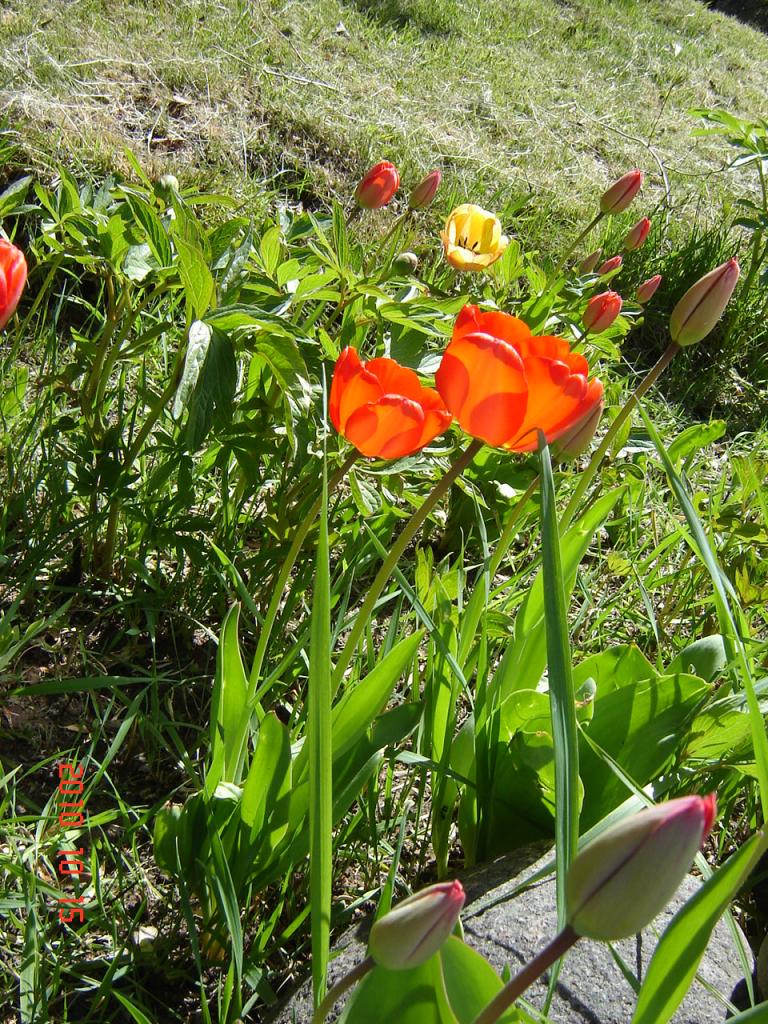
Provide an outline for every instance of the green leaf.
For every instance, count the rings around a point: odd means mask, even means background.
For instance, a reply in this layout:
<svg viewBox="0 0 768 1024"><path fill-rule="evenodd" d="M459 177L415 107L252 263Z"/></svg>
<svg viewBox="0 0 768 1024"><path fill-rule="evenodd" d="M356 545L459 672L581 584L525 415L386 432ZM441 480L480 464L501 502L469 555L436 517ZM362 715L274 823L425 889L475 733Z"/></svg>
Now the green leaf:
<svg viewBox="0 0 768 1024"><path fill-rule="evenodd" d="M716 441L724 435L726 428L725 420L714 420L707 424L695 424L685 429L673 440L668 449L669 457L674 464L678 465L692 454Z"/></svg>
<svg viewBox="0 0 768 1024"><path fill-rule="evenodd" d="M753 836L714 873L674 916L665 930L655 950L639 995L632 1024L667 1024L689 989L714 927L731 900L741 887L768 844L766 835L758 833Z"/></svg>
<svg viewBox="0 0 768 1024"><path fill-rule="evenodd" d="M555 834L556 844L558 928L562 929L566 923L566 878L568 869L576 853L579 831L579 748L564 580L561 560L554 483L548 447L540 431L539 448L541 472L541 526L543 561L542 573L548 673L548 687L551 710L555 766ZM550 992L556 980L556 969L551 973Z"/></svg>
<svg viewBox="0 0 768 1024"><path fill-rule="evenodd" d="M446 997L451 1010L459 1024L472 1024L482 1009L496 996L503 986L499 976L483 956L454 936L450 936L438 953L442 968L442 973ZM513 1024L522 1020L520 1013L511 1007L497 1019L497 1024Z"/></svg>
<svg viewBox="0 0 768 1024"><path fill-rule="evenodd" d="M182 237L175 235L174 242L179 262L179 272L184 289L191 320L202 319L213 302L215 291L215 283L201 248Z"/></svg>
<svg viewBox="0 0 768 1024"><path fill-rule="evenodd" d="M160 267L169 267L172 262L172 254L171 245L166 230L157 213L145 200L134 194L126 194L126 200L134 218L143 230L146 240L155 259Z"/></svg>
<svg viewBox="0 0 768 1024"><path fill-rule="evenodd" d="M322 500L320 513L311 621L307 724L307 742L309 755L310 903L313 997L316 1008L325 995L329 954L333 856L332 842L333 812L332 761L330 575L329 559L327 461L323 457Z"/></svg>
<svg viewBox="0 0 768 1024"><path fill-rule="evenodd" d="M240 653L238 634L240 604L234 604L228 611L223 623L218 647L215 679L211 705L211 765L206 777L206 792L211 795L220 781L240 782L245 749L249 714L245 706L246 702L247 680Z"/></svg>
<svg viewBox="0 0 768 1024"><path fill-rule="evenodd" d="M727 657L723 637L719 634L713 634L696 641L688 646L673 659L666 671L668 675L681 672L689 672L703 678L706 682L711 682L723 672L727 665Z"/></svg>
<svg viewBox="0 0 768 1024"><path fill-rule="evenodd" d="M4 218L16 212L21 212L29 185L32 180L31 176L24 176L9 185L0 195L0 221Z"/></svg>
<svg viewBox="0 0 768 1024"><path fill-rule="evenodd" d="M442 1024L456 1024L455 1020L441 1011L437 998L437 991L442 982L438 953L416 969L404 971L390 971L378 966L368 973L353 992L339 1020L339 1024Z"/></svg>
<svg viewBox="0 0 768 1024"><path fill-rule="evenodd" d="M240 811L242 820L249 829L251 842L261 835L265 823L277 809L285 810L284 821L275 823L268 840L270 847L274 848L283 836L287 827L287 809L281 801L292 785L290 738L287 728L279 721L274 713L270 712L265 716L260 724L256 748L244 787Z"/></svg>
<svg viewBox="0 0 768 1024"><path fill-rule="evenodd" d="M180 868L177 855L177 837L179 833L179 822L184 810L182 805L172 805L161 808L156 817L153 833L153 847L155 860L159 868L172 876L176 875Z"/></svg>
<svg viewBox="0 0 768 1024"><path fill-rule="evenodd" d="M211 327L201 321L197 320L190 326L182 376L175 394L172 413L175 420L180 418L198 379L206 358L212 335Z"/></svg>
<svg viewBox="0 0 768 1024"><path fill-rule="evenodd" d="M231 417L237 382L237 364L232 344L227 336L214 329L203 367L188 403L189 413L184 436L185 444L190 452L197 452L217 418L226 423Z"/></svg>

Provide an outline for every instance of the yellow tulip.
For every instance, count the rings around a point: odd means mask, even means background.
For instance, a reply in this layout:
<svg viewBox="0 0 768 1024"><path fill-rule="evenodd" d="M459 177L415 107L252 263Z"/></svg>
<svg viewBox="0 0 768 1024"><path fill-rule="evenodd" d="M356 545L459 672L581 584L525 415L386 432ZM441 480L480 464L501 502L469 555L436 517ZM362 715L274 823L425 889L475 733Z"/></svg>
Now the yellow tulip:
<svg viewBox="0 0 768 1024"><path fill-rule="evenodd" d="M508 244L508 238L501 233L501 224L495 215L474 204L462 204L453 210L446 222L444 230L440 233L447 261L458 270L467 271L483 270L497 260L504 252Z"/></svg>

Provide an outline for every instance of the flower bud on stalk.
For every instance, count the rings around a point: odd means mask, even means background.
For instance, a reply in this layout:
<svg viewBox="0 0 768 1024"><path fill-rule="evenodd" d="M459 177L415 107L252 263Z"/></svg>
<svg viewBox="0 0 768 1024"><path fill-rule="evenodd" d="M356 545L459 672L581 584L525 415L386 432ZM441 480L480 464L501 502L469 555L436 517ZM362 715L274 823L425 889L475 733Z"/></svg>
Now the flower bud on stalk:
<svg viewBox="0 0 768 1024"><path fill-rule="evenodd" d="M420 183L415 186L410 195L408 205L409 209L414 210L419 210L428 207L432 202L438 190L441 181L442 175L440 170L436 169L425 176Z"/></svg>
<svg viewBox="0 0 768 1024"><path fill-rule="evenodd" d="M687 291L674 308L670 317L670 335L673 341L683 347L697 343L710 333L722 314L733 292L739 277L740 269L736 259L732 258L704 276Z"/></svg>
<svg viewBox="0 0 768 1024"><path fill-rule="evenodd" d="M24 255L21 250L5 239L0 238L0 330L2 330L15 312L27 279L27 265Z"/></svg>
<svg viewBox="0 0 768 1024"><path fill-rule="evenodd" d="M600 276L607 275L621 266L623 262L623 259L621 255L617 255L603 262L596 272Z"/></svg>
<svg viewBox="0 0 768 1024"><path fill-rule="evenodd" d="M631 203L642 187L643 175L640 170L634 170L624 175L609 188L602 196L600 202L600 210L603 215L622 213Z"/></svg>
<svg viewBox="0 0 768 1024"><path fill-rule="evenodd" d="M586 257L579 265L578 270L581 275L583 275L593 272L603 253L602 246Z"/></svg>
<svg viewBox="0 0 768 1024"><path fill-rule="evenodd" d="M644 217L635 224L627 233L623 241L623 248L627 251L631 251L640 248L646 240L650 231L651 225L650 218Z"/></svg>
<svg viewBox="0 0 768 1024"><path fill-rule="evenodd" d="M374 923L370 932L368 952L376 963L388 970L407 970L425 963L442 945L454 929L465 900L465 894L461 883L457 880L452 882L437 883L407 898Z"/></svg>
<svg viewBox="0 0 768 1024"><path fill-rule="evenodd" d="M398 273L414 273L418 266L418 258L416 254L407 250L397 255L393 261L393 269Z"/></svg>
<svg viewBox="0 0 768 1024"><path fill-rule="evenodd" d="M604 408L604 403L602 399L582 420L573 425L567 433L563 435L551 445L552 458L558 462L566 462L576 459L587 449L594 437Z"/></svg>
<svg viewBox="0 0 768 1024"><path fill-rule="evenodd" d="M642 283L638 288L635 296L638 303L643 304L648 302L655 293L662 280L662 275L655 275Z"/></svg>
<svg viewBox="0 0 768 1024"><path fill-rule="evenodd" d="M692 796L672 800L643 811L608 829L579 853L569 869L566 896L569 925L578 935L598 940L611 941L637 934L657 916L674 894L711 828L716 815L716 798L714 793L706 797Z"/></svg>
<svg viewBox="0 0 768 1024"><path fill-rule="evenodd" d="M368 209L379 208L389 203L400 185L399 174L395 166L390 162L384 161L376 164L367 172L358 185L355 193L355 197L359 206Z"/></svg>
<svg viewBox="0 0 768 1024"><path fill-rule="evenodd" d="M608 328L617 319L622 307L622 300L620 295L614 291L607 291L592 297L589 301L582 317L582 321L587 331L591 333L600 333Z"/></svg>

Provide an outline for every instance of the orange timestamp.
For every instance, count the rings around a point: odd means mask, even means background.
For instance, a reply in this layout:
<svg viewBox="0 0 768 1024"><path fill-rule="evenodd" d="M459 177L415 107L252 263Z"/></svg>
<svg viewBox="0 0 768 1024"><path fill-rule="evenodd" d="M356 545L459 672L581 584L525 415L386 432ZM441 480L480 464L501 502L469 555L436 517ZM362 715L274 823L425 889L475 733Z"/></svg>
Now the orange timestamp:
<svg viewBox="0 0 768 1024"><path fill-rule="evenodd" d="M66 762L58 765L59 780L57 793L58 799L58 823L62 829L77 827L86 824L83 795L84 789L84 765ZM60 849L57 854L59 873L64 876L79 876L85 871L84 847L74 849ZM59 897L58 915L60 922L69 924L85 922L84 896Z"/></svg>

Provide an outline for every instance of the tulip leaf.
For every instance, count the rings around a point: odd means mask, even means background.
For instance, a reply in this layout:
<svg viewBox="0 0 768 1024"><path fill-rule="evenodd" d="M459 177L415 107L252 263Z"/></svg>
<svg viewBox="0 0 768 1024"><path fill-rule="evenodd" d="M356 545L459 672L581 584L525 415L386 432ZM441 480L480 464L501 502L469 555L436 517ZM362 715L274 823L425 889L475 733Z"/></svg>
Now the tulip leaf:
<svg viewBox="0 0 768 1024"><path fill-rule="evenodd" d="M211 706L211 743L210 766L206 779L206 791L211 794L222 779L239 783L239 772L242 766L247 721L243 724L243 711L247 686L247 680L240 653L238 635L240 604L235 604L229 609L222 626L217 655L216 671Z"/></svg>
<svg viewBox="0 0 768 1024"><path fill-rule="evenodd" d="M655 950L640 992L632 1024L667 1024L689 989L714 927L768 845L768 835L761 832L751 837L721 868L714 873L674 916L665 930Z"/></svg>

